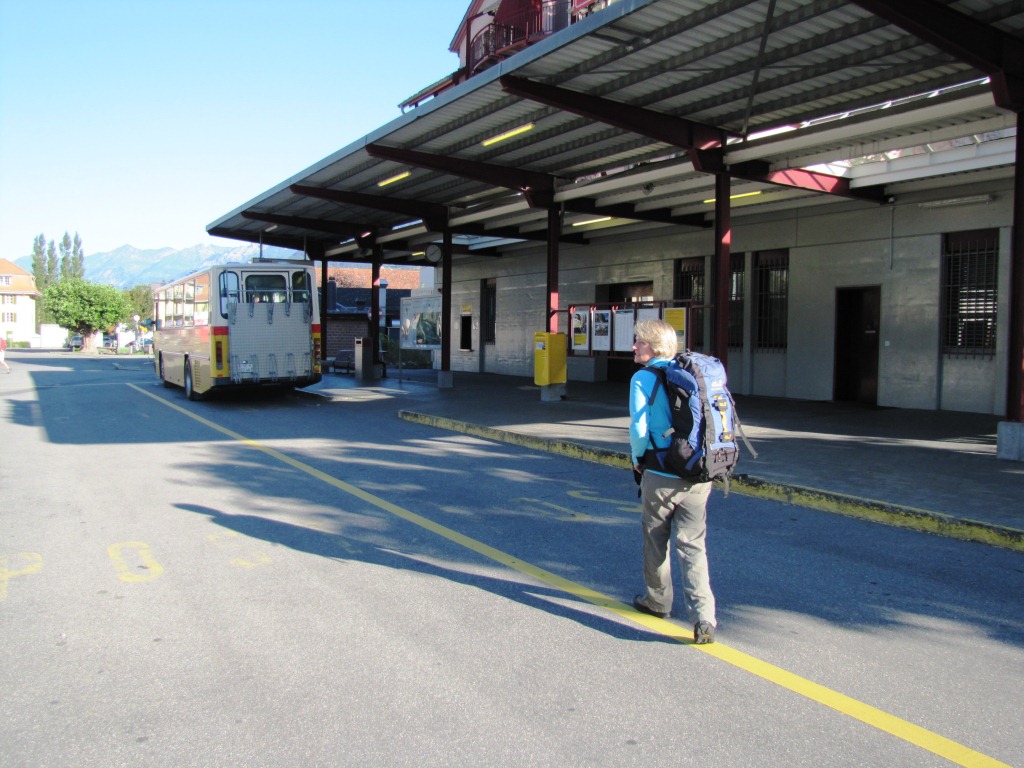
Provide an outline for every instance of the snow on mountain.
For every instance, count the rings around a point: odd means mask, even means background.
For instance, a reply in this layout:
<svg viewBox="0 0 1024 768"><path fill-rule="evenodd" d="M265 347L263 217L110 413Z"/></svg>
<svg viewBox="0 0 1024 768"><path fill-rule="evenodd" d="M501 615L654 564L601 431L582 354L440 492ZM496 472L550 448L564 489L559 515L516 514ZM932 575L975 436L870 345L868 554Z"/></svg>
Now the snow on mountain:
<svg viewBox="0 0 1024 768"><path fill-rule="evenodd" d="M200 244L178 250L170 248L150 249L140 249L130 245L125 245L108 252L85 254L85 279L94 283L111 285L124 291L138 285L168 282L210 265L237 262L249 262L260 255L260 246L256 244L243 244L228 247L205 244ZM262 252L263 258L284 258L298 260L303 258L301 252L265 245ZM30 255L16 260L16 264L31 273L32 269L32 259Z"/></svg>

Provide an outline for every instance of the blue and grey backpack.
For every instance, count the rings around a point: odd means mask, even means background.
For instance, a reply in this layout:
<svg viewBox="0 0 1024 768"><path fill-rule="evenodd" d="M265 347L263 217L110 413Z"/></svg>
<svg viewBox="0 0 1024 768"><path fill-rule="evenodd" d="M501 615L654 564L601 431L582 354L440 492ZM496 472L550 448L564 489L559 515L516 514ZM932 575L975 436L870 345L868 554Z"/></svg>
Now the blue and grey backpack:
<svg viewBox="0 0 1024 768"><path fill-rule="evenodd" d="M653 402L659 385L664 387L669 397L672 426L662 437L671 437L669 447L656 450L652 437L651 448L644 454L644 466L701 482L718 479L724 481L726 494L741 453L735 436L741 437L754 459L758 456L742 431L734 401L728 389L725 368L718 358L694 352L679 353L667 366L647 366L644 370L654 373L657 379L648 402Z"/></svg>

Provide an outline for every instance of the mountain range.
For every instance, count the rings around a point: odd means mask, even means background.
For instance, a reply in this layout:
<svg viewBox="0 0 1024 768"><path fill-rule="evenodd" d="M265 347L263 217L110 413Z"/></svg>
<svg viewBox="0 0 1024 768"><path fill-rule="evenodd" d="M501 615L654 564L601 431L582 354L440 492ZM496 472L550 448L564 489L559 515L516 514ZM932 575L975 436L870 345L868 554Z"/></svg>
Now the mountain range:
<svg viewBox="0 0 1024 768"><path fill-rule="evenodd" d="M208 266L234 262L250 262L261 253L259 244L245 244L237 246L220 246L208 244L200 244L181 249L166 248L152 249L140 249L130 245L125 245L108 252L85 254L85 279L93 283L111 285L122 290L126 290L138 285L163 284ZM302 252L264 245L261 252L264 258L284 258L298 260L303 259ZM28 272L33 272L31 255L15 260L16 264Z"/></svg>

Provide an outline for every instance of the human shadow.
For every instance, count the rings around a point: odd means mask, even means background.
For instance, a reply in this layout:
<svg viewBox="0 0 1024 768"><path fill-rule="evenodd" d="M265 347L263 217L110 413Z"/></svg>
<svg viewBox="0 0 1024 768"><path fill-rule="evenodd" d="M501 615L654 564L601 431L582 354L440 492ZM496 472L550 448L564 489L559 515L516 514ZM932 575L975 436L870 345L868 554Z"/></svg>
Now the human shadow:
<svg viewBox="0 0 1024 768"><path fill-rule="evenodd" d="M436 563L444 554L433 550L422 541L418 542L418 551L399 551L395 542L386 547L367 541L350 532L346 535L329 533L292 523L252 514L232 514L207 506L191 504L176 504L178 509L207 517L216 525L247 537L286 547L297 552L338 561L355 561L365 564L409 571L476 588L560 618L568 619L590 629L618 639L639 642L675 642L668 638L610 618L607 614L568 594L540 583L516 579L498 579L460 568L450 556L445 558L446 567ZM408 540L404 539L402 544L408 549ZM435 562L429 562L426 558L436 558Z"/></svg>

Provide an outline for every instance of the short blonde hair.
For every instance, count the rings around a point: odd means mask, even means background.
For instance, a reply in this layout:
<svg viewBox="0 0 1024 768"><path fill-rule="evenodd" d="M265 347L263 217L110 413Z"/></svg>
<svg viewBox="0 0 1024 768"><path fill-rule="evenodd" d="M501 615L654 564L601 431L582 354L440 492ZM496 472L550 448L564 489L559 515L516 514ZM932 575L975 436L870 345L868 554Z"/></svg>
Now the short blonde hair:
<svg viewBox="0 0 1024 768"><path fill-rule="evenodd" d="M644 319L636 322L634 329L635 340L649 343L655 356L663 358L672 358L678 353L678 337L676 329L668 323L662 320L652 319Z"/></svg>

